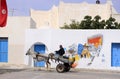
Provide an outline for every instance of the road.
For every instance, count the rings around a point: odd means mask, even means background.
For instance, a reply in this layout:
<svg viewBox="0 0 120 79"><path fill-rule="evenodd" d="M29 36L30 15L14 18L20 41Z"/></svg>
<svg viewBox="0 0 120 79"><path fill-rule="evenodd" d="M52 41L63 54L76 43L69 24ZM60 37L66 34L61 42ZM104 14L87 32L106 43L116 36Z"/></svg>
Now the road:
<svg viewBox="0 0 120 79"><path fill-rule="evenodd" d="M0 70L1 74L0 72L0 79L120 79L120 72L116 72L104 71L100 71L84 70L71 70L70 72L62 73L56 73L58 72L54 69L51 70L51 71L36 69L31 69L15 70L6 70L2 69L4 70Z"/></svg>

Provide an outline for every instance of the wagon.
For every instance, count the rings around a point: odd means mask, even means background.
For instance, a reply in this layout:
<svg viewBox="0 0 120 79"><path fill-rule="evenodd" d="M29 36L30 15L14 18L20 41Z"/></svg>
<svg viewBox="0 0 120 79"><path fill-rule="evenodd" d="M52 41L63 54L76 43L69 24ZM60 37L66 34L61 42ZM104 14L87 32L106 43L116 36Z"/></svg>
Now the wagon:
<svg viewBox="0 0 120 79"><path fill-rule="evenodd" d="M39 61L45 61L48 69L48 64L50 64L49 59L52 59L50 60L54 59L54 60L59 62L59 64L57 64L56 69L56 71L60 73L67 72L72 68L75 68L77 65L77 61L79 60L79 56L77 54L71 57L62 56L56 55L58 54L51 53L47 55L42 54L38 54L34 51L33 51L30 49L29 49L26 54L27 55L31 55L33 58L34 62Z"/></svg>
<svg viewBox="0 0 120 79"><path fill-rule="evenodd" d="M54 59L56 60L60 63L58 65L57 63L56 70L56 71L60 73L67 72L72 68L75 68L77 65L77 61L79 58L79 56L77 55L73 55L75 56L71 57L57 56L55 54Z"/></svg>

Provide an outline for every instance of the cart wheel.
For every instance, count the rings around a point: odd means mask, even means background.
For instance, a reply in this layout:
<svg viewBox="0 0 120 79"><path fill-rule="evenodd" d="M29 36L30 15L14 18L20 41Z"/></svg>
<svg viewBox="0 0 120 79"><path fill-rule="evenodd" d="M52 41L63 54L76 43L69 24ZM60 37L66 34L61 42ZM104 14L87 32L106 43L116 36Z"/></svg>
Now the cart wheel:
<svg viewBox="0 0 120 79"><path fill-rule="evenodd" d="M65 67L64 64L58 64L56 68L57 72L61 73L64 72Z"/></svg>
<svg viewBox="0 0 120 79"><path fill-rule="evenodd" d="M66 72L70 71L70 67L71 68L69 64L68 63L64 63L65 68L64 71Z"/></svg>

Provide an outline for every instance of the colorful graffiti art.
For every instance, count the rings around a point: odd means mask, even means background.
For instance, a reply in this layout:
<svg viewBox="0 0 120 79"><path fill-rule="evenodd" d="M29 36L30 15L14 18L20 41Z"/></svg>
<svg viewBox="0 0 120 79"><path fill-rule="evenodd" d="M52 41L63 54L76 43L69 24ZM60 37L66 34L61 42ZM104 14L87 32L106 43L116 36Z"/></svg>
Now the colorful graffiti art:
<svg viewBox="0 0 120 79"><path fill-rule="evenodd" d="M103 36L101 35L97 35L90 38L88 38L88 43L90 47L89 46L89 51L92 51L90 52L94 51L95 52L91 54L94 55L99 56L100 51L102 46L102 44L103 40L102 42Z"/></svg>
<svg viewBox="0 0 120 79"><path fill-rule="evenodd" d="M103 36L99 34L100 35L95 35L91 37L90 36L87 40L87 44L86 42L83 46L83 44L79 44L78 47L78 53L80 56L80 57L85 59L86 58L91 61L87 64L90 65L91 65L95 58L96 57L98 57L99 56L102 45L103 41Z"/></svg>
<svg viewBox="0 0 120 79"><path fill-rule="evenodd" d="M77 44L79 45L73 44L70 46L69 47L67 51L69 53L68 56L69 54L73 55L77 53L79 55L80 59L80 61L82 58L82 61L81 60L80 62L81 64L83 60L84 62L85 60L84 64L85 62L88 66L92 64L96 57L101 57L99 56L103 42L103 35L99 35L101 34L97 35L99 34L92 36L88 38L87 37L87 42L84 44L79 44L81 43ZM103 62L105 61L103 60L102 60Z"/></svg>
<svg viewBox="0 0 120 79"><path fill-rule="evenodd" d="M101 35L95 35L95 36L88 38L89 49L88 49L91 55L91 62L87 64L90 65L91 65L94 59L94 58L99 56L102 45L103 41L103 36Z"/></svg>

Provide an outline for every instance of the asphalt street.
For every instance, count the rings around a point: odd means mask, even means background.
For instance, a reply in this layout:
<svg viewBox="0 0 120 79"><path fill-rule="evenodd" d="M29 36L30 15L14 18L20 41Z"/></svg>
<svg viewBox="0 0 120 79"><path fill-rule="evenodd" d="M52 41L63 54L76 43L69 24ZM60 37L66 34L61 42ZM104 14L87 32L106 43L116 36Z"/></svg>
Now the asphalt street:
<svg viewBox="0 0 120 79"><path fill-rule="evenodd" d="M0 69L0 79L120 79L120 72L103 71L99 71L85 70L70 70L69 72L63 73L59 73L54 69L53 69L50 71L48 71L44 69Z"/></svg>

